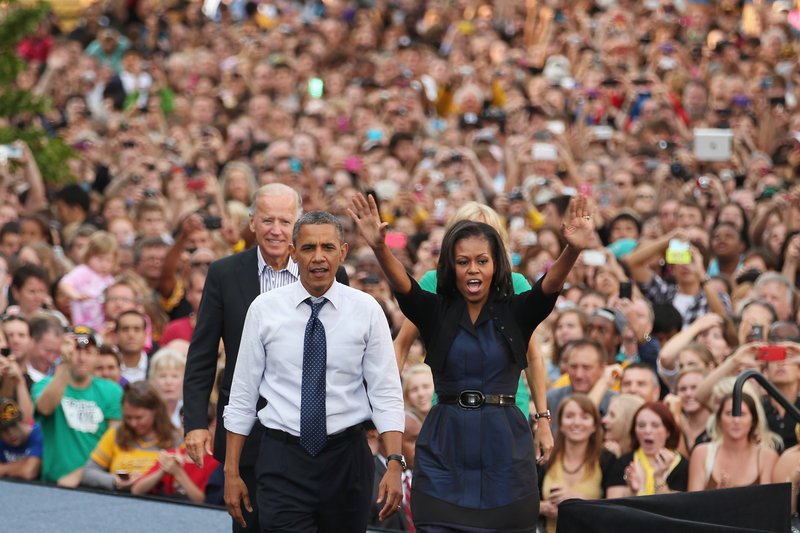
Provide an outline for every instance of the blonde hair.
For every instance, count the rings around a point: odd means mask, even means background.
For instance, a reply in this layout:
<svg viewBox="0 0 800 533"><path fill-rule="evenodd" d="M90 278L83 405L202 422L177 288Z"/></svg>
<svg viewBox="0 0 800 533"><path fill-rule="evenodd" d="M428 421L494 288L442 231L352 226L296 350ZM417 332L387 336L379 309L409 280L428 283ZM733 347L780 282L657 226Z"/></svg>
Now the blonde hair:
<svg viewBox="0 0 800 533"><path fill-rule="evenodd" d="M497 231L510 258L510 244L508 232L502 219L498 213L492 208L484 204L473 201L466 203L457 210L450 218L445 229L448 230L457 223L463 220L482 222L489 225Z"/></svg>
<svg viewBox="0 0 800 533"><path fill-rule="evenodd" d="M239 227L248 220L249 214L249 209L247 205L235 200L229 200L226 204L226 209L234 224Z"/></svg>
<svg viewBox="0 0 800 533"><path fill-rule="evenodd" d="M256 177L252 167L247 163L240 161L231 161L224 166L219 178L220 186L223 196L227 196L227 183L231 173L237 171L243 173L246 181L248 201L251 199L257 187Z"/></svg>
<svg viewBox="0 0 800 533"><path fill-rule="evenodd" d="M28 248L35 254L39 261L39 265L44 269L48 276L48 280L51 282L60 278L66 273L67 267L64 262L54 252L53 247L45 242L37 241L23 246L20 251L24 248Z"/></svg>
<svg viewBox="0 0 800 533"><path fill-rule="evenodd" d="M149 367L149 377L152 381L158 373L163 371L184 369L186 365L186 356L177 350L172 348L161 348L152 356Z"/></svg>
<svg viewBox="0 0 800 533"><path fill-rule="evenodd" d="M425 418L422 414L417 412L414 408L410 407L408 400L408 392L412 379L417 376L428 376L433 381L432 371L428 365L421 363L420 363L409 366L402 374L402 386L403 398L407 413L408 412L412 412L420 419Z"/></svg>
<svg viewBox="0 0 800 533"><path fill-rule="evenodd" d="M409 366L402 374L402 385L404 398L407 394L409 384L412 378L419 375L423 375L430 376L433 380L432 372L429 366L423 363L420 363Z"/></svg>
<svg viewBox="0 0 800 533"><path fill-rule="evenodd" d="M625 425L619 442L621 453L624 454L631 451L631 429L633 422L634 416L640 407L645 404L645 400L639 396L631 394L620 394L611 398L608 407L613 401L618 408L618 423Z"/></svg>
<svg viewBox="0 0 800 533"><path fill-rule="evenodd" d="M752 398L757 413L758 423L755 433L755 438L760 446L780 451L783 446L782 438L777 434L769 430L764 410L756 389L751 383L745 382L742 392ZM717 420L716 413L720 403L724 398L732 393L736 377L726 377L717 382L713 387L710 400L712 413L707 422L706 430L711 442L717 442L722 440L723 436Z"/></svg>
<svg viewBox="0 0 800 533"><path fill-rule="evenodd" d="M110 233L106 231L97 231L90 236L87 246L82 258L84 265L91 258L100 255L109 253L114 254L115 258L118 250L118 244L116 238Z"/></svg>

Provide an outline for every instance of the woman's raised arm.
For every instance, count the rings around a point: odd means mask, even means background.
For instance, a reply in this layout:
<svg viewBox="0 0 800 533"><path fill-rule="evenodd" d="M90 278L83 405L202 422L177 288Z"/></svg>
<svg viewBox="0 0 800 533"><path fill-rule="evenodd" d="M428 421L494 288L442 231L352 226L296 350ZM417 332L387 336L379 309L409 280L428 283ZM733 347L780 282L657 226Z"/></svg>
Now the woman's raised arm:
<svg viewBox="0 0 800 533"><path fill-rule="evenodd" d="M385 236L388 224L380 220L380 214L373 196L365 197L360 193L352 198L352 208L348 208L348 213L357 226L359 234L373 250L380 265L389 283L394 291L401 294L406 294L411 290L412 285L404 266L394 256L385 242Z"/></svg>

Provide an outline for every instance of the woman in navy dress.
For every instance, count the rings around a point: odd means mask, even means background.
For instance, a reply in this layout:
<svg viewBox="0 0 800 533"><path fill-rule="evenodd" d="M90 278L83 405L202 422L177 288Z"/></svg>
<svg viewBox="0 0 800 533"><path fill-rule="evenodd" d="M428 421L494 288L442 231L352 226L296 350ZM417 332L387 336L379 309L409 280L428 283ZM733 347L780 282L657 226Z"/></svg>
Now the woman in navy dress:
<svg viewBox="0 0 800 533"><path fill-rule="evenodd" d="M374 199L355 196L350 214L368 244L372 247L405 315L417 326L427 349L426 363L431 367L439 400L426 419L417 441L411 506L416 529L420 532L534 532L538 514L539 499L535 468L535 450L530 428L514 402L519 372L527 366L526 350L534 328L551 313L565 279L594 230L587 199L583 196L572 201L567 221L562 230L568 244L547 274L530 291L514 296L511 281L511 269L503 243L496 231L486 224L470 221L457 222L445 235L438 267L438 294L423 292L384 243L387 224L381 222ZM549 411L538 414L549 422Z"/></svg>

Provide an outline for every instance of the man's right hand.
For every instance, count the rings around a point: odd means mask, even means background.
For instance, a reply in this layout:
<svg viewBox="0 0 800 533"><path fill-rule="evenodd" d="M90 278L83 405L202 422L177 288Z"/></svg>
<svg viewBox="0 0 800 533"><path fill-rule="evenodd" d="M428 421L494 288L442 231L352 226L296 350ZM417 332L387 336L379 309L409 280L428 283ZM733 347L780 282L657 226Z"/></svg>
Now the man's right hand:
<svg viewBox="0 0 800 533"><path fill-rule="evenodd" d="M62 338L60 360L62 364L58 365L66 368L70 367L75 353L77 350L77 344L74 336L67 334Z"/></svg>
<svg viewBox="0 0 800 533"><path fill-rule="evenodd" d="M244 528L248 527L242 513L241 507L243 503L246 510L252 514L253 510L246 485L238 474L225 474L224 496L225 504L230 515L234 520Z"/></svg>
<svg viewBox="0 0 800 533"><path fill-rule="evenodd" d="M211 437L208 429L197 429L188 432L185 436L185 444L188 455L197 466L203 468L205 454L211 454Z"/></svg>

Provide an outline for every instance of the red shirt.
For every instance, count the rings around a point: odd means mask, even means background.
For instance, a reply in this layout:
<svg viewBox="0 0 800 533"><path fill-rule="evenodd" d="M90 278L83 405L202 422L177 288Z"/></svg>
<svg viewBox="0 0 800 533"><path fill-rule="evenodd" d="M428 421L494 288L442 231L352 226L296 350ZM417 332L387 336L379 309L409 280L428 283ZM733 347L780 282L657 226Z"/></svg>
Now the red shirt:
<svg viewBox="0 0 800 533"><path fill-rule="evenodd" d="M19 56L27 61L37 61L41 63L45 63L54 43L52 36L48 36L40 39L30 37L22 40L17 47L17 53Z"/></svg>
<svg viewBox="0 0 800 533"><path fill-rule="evenodd" d="M174 339L183 339L190 343L194 328L191 323L191 317L183 317L170 321L165 327L161 338L159 342L161 346L164 346Z"/></svg>
<svg viewBox="0 0 800 533"><path fill-rule="evenodd" d="M204 492L209 479L212 474L220 464L211 454L204 457L204 464L203 468L198 467L187 455L185 446L181 445L180 449L177 450L173 448L166 451L169 453L179 453L184 457L185 461L182 468L189 478L200 490ZM157 486L153 488L152 494L167 496L172 496L177 494L177 488L174 477L166 472ZM161 468L157 462L150 471L146 475L152 474L156 472Z"/></svg>

